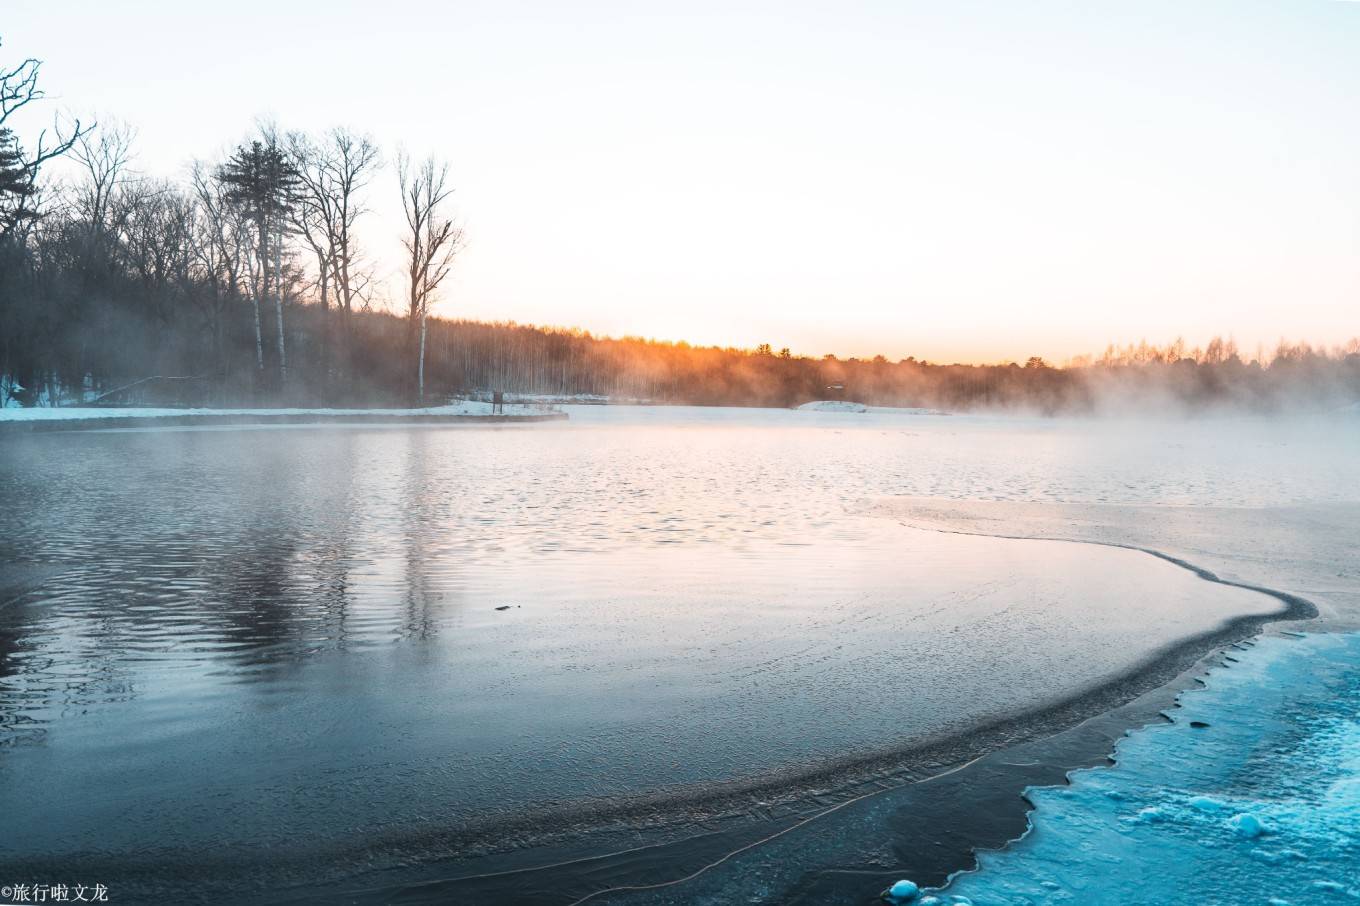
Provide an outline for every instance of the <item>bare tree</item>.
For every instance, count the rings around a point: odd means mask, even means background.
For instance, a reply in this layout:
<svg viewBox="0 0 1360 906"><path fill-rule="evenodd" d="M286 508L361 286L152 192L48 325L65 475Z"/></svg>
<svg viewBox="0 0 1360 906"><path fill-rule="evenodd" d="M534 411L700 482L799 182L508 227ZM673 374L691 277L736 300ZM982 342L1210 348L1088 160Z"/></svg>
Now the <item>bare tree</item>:
<svg viewBox="0 0 1360 906"><path fill-rule="evenodd" d="M36 218L37 183L40 170L45 163L68 152L80 139L94 128L93 124L82 124L78 118L65 126L60 120L54 121L51 131L55 138L50 140L47 128L40 131L32 153L26 153L9 123L10 117L26 106L46 97L38 82L42 61L28 57L12 68L0 66L0 236L6 236L30 225Z"/></svg>
<svg viewBox="0 0 1360 906"><path fill-rule="evenodd" d="M453 259L461 247L463 239L462 231L445 209L453 190L447 183L448 165L431 156L413 167L408 156L403 151L398 157L398 174L407 229L403 244L407 253L408 301L408 345L415 354L416 402L423 402L426 326L429 307L439 287L450 271Z"/></svg>
<svg viewBox="0 0 1360 906"><path fill-rule="evenodd" d="M326 322L323 349L329 355L329 299L333 291L340 316L345 357L348 361L351 336L351 317L356 299L360 297L368 280L361 268L355 226L360 216L368 211L360 196L380 162L379 149L370 137L342 128L335 128L326 133L319 142L299 134L289 135L288 145L299 180L298 203L293 215L294 226L312 251L317 261L317 287Z"/></svg>
<svg viewBox="0 0 1360 906"><path fill-rule="evenodd" d="M88 224L92 234L99 232L116 232L118 225L111 223L110 215L116 194L131 180L132 144L136 131L122 122L112 121L104 124L97 132L81 134L71 150L71 155L85 171L85 179L77 189L75 200L78 216Z"/></svg>
<svg viewBox="0 0 1360 906"><path fill-rule="evenodd" d="M198 297L210 334L217 372L224 375L227 370L227 358L224 343L224 320L229 307L251 285L245 274L251 243L251 224L239 207L230 203L224 185L212 176L212 171L201 163L195 163L191 171L191 187L197 204L193 225L194 238L192 249L198 276L206 290ZM257 331L257 357L259 352Z"/></svg>

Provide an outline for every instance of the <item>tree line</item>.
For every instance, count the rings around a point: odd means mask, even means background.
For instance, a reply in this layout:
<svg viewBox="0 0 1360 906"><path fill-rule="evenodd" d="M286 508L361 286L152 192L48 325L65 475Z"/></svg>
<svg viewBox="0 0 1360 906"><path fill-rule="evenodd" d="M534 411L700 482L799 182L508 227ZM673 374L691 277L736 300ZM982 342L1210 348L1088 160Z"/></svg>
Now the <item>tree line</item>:
<svg viewBox="0 0 1360 906"><path fill-rule="evenodd" d="M183 181L152 178L133 168L134 133L128 126L57 119L25 146L14 129L42 100L40 61L30 59L0 67L0 404L405 405L498 391L554 398L586 396L691 404L789 406L816 399L846 398L872 405L962 409L1021 408L1042 412L1124 411L1141 406L1270 410L1301 405L1337 405L1360 399L1360 344L1327 350L1292 344L1246 356L1220 338L1201 349L1141 344L1054 368L1042 360L981 366L793 355L787 350L700 347L635 338L600 338L583 331L430 317L430 311L462 245L447 162L394 156L402 206L403 294L397 307L383 304L376 262L362 246L375 178L388 163L373 137L346 127L311 135L265 124L218 160L196 161ZM76 176L50 179L48 165L62 156Z"/></svg>
<svg viewBox="0 0 1360 906"><path fill-rule="evenodd" d="M27 405L166 394L221 404L334 401L356 398L419 402L428 396L424 380L428 313L463 241L452 211L448 165L433 156L416 162L399 152L395 163L404 217L405 329L393 344L384 325L360 322L373 312L377 264L366 256L358 237L369 209L371 184L385 163L376 141L359 131L338 127L315 136L266 124L218 161L195 161L185 181L150 178L133 168L133 131L125 125L54 121L27 150L14 129L17 119L43 98L39 59L0 66L0 395ZM65 156L76 178L47 179L48 163Z"/></svg>

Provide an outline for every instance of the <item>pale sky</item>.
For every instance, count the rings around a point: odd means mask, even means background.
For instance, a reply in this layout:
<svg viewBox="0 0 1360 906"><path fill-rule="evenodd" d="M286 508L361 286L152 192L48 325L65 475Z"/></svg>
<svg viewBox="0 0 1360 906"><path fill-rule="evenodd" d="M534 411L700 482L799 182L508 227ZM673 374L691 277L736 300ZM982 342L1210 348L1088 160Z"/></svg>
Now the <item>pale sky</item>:
<svg viewBox="0 0 1360 906"><path fill-rule="evenodd" d="M647 2L241 0L223 3L67 0L0 0L0 62L37 55L53 105L123 119L138 127L138 166L157 175L182 176L190 159L218 154L266 114L286 128L321 129L340 123L373 133L392 162L397 144L450 159L459 214L471 239L436 310L443 315L582 327L597 332L749 346L763 341L805 352L992 362L1038 354L1057 361L1119 342L1234 335L1244 350L1285 337L1332 345L1360 333L1360 3L1340 0L1143 0L1132 2ZM390 170L376 184L364 241L397 286L397 194ZM17 121L22 135L40 124L36 112Z"/></svg>

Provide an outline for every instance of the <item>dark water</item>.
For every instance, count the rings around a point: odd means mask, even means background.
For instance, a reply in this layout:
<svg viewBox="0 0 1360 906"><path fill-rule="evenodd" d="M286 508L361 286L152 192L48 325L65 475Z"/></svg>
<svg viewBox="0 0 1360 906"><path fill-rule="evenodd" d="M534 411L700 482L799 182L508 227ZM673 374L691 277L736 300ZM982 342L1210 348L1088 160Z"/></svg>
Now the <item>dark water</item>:
<svg viewBox="0 0 1360 906"><path fill-rule="evenodd" d="M631 421L556 428L126 432L36 437L6 442L0 473L0 815L0 869L61 879L91 875L127 899L303 896L314 887L413 898L414 882L683 839L713 839L712 851L836 800L830 765L890 760L894 752L1076 694L1133 668L1158 649L1238 614L1275 611L1278 601L1215 585L1133 551L921 533L855 513L865 491L915 493L944 476L943 449L991 449L1002 429L991 423L906 430L901 422L729 423L685 416L655 425L645 410ZM1067 475L1050 432L1015 430L1016 494L1033 495L1037 475ZM539 875L547 902L564 902L630 873L614 859L603 882L576 871L569 897ZM980 452L957 478L957 490L1005 482L997 463ZM1227 487L1250 494L1257 472L1220 465Z"/></svg>

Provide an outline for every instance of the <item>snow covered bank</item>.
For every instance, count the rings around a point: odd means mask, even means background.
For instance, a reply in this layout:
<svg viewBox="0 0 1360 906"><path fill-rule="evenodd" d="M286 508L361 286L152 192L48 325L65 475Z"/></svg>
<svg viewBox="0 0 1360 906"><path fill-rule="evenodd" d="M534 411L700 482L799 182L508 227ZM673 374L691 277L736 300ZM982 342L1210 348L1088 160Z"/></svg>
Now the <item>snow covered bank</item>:
<svg viewBox="0 0 1360 906"><path fill-rule="evenodd" d="M536 421L566 419L566 414L540 406L506 404L501 412L494 412L492 404L478 401L460 401L450 405L409 409L297 408L218 409L214 408L157 408L141 407L119 408L87 407L52 408L46 407L0 409L0 430L72 429L113 427L178 426L229 424L317 424L434 423Z"/></svg>
<svg viewBox="0 0 1360 906"><path fill-rule="evenodd" d="M920 415L943 416L951 414L943 410L915 407L883 407L871 406L866 409L870 414L895 415Z"/></svg>
<svg viewBox="0 0 1360 906"><path fill-rule="evenodd" d="M861 403L846 401L826 400L805 403L796 408L800 411L835 412L862 413L868 412L868 407Z"/></svg>
<svg viewBox="0 0 1360 906"><path fill-rule="evenodd" d="M826 412L886 415L946 415L950 413L933 409L914 407L891 407L869 406L857 402L834 400L808 402L795 408L799 411Z"/></svg>
<svg viewBox="0 0 1360 906"><path fill-rule="evenodd" d="M1360 633L1267 638L1210 673L1206 688L1185 694L1169 723L1138 730L1117 745L1115 766L1074 772L1070 786L1030 789L1033 831L1005 851L980 854L980 870L955 877L942 900L926 895L919 902L947 902L960 895L975 903L1219 903L1293 904L1360 900L1360 685Z"/></svg>

